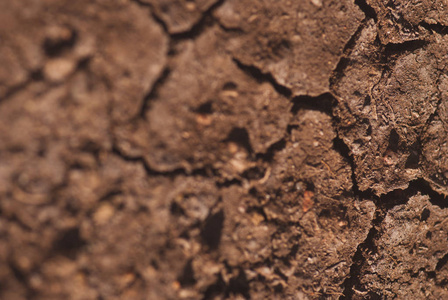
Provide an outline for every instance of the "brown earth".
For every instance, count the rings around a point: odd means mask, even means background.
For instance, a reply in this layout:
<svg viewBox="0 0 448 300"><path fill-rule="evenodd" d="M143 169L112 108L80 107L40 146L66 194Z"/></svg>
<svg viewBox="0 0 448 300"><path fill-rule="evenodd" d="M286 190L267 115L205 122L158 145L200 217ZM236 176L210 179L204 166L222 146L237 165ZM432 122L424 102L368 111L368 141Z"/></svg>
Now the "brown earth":
<svg viewBox="0 0 448 300"><path fill-rule="evenodd" d="M80 299L448 299L448 6L444 1L320 0L242 0L102 0L86 1L25 0L0 2L0 299Z"/></svg>

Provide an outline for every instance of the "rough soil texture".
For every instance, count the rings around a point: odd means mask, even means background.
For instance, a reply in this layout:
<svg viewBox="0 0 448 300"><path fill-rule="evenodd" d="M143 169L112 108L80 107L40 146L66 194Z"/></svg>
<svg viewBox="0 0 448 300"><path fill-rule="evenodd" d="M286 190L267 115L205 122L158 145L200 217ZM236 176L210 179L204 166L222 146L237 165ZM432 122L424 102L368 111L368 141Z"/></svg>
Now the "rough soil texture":
<svg viewBox="0 0 448 300"><path fill-rule="evenodd" d="M444 1L256 0L104 0L86 1L0 1L0 299L80 299L447 299L448 293L448 6Z"/></svg>

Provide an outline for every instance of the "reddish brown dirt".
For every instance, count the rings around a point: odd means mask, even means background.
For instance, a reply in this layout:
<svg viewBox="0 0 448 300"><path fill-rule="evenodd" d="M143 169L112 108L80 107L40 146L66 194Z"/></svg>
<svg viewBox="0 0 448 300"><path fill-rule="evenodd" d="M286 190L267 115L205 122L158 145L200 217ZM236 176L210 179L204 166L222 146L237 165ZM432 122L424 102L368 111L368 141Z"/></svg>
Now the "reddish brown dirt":
<svg viewBox="0 0 448 300"><path fill-rule="evenodd" d="M225 0L109 0L81 1L27 0L0 2L0 276L0 299L83 299L444 299L448 297L448 198L448 21L444 1L315 0L285 1Z"/></svg>

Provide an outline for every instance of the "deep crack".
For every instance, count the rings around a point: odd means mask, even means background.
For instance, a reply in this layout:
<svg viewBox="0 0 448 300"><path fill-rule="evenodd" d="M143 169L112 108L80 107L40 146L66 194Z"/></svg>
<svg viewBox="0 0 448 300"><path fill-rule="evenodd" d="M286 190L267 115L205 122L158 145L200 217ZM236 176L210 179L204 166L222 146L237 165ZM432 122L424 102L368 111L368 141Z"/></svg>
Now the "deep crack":
<svg viewBox="0 0 448 300"><path fill-rule="evenodd" d="M269 82L274 88L278 93L289 99L291 97L292 93L290 89L284 86L279 84L274 78L271 73L263 73L260 69L256 67L251 65L247 65L235 58L233 58L233 60L238 67L247 74L253 78L259 83L264 82Z"/></svg>

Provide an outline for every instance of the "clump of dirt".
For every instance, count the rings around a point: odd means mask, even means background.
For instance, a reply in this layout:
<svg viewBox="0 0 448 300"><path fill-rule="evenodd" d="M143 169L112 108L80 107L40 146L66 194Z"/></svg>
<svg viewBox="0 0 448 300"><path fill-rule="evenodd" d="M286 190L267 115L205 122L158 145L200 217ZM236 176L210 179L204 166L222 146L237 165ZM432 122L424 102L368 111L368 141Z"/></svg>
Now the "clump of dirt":
<svg viewBox="0 0 448 300"><path fill-rule="evenodd" d="M404 47L382 46L377 39L377 28L373 21L369 21L359 34L359 38L345 59L344 66L336 76L336 82L333 88L338 100L338 105L335 112L341 125L339 131L354 157L356 179L361 190L371 189L378 195L385 194L396 189L405 189L410 181L420 177L427 172L421 168L420 155L422 145L421 141L446 92L445 60L448 54L445 37L435 34L430 39Z"/></svg>
<svg viewBox="0 0 448 300"><path fill-rule="evenodd" d="M442 2L365 1L205 1L101 0L64 3L26 0L0 3L0 152L0 299L357 299L400 298L439 299L447 297L446 242L448 154L447 47L445 7Z"/></svg>
<svg viewBox="0 0 448 300"><path fill-rule="evenodd" d="M423 196L419 193L410 197L407 203L395 206L387 212L382 223L378 226L376 236L373 240L370 251L365 253L365 262L361 270L359 285L354 288L354 299L364 299L370 297L428 299L443 299L447 297L448 293L445 287L447 276L446 272L447 250L445 242L447 227L445 223L447 210L431 203L428 196Z"/></svg>
<svg viewBox="0 0 448 300"><path fill-rule="evenodd" d="M379 37L383 44L393 43L396 44L402 43L407 41L420 40L431 35L431 28L441 28L448 25L448 6L442 0L428 1L408 1L394 0L390 1L370 0L366 0L367 4L371 6L374 11L378 21Z"/></svg>

